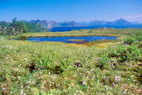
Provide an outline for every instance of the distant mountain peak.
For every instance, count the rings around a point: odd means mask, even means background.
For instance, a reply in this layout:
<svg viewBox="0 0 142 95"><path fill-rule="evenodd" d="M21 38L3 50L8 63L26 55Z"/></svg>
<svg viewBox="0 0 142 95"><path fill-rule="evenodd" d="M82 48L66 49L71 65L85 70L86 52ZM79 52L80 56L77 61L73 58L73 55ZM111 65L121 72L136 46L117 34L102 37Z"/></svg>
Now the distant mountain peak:
<svg viewBox="0 0 142 95"><path fill-rule="evenodd" d="M126 20L122 18L118 19L114 21L110 21L98 20L87 22L83 22L69 21L58 22L54 21L44 20L37 20L39 19L35 20L30 21L30 22L42 25L44 28L50 29L54 27L76 27L89 26L93 26L104 25L102 26L111 25L116 25L114 26L121 25L128 25L135 24L137 23L133 23Z"/></svg>
<svg viewBox="0 0 142 95"><path fill-rule="evenodd" d="M122 18L116 20L114 21L124 22L128 22L128 21Z"/></svg>
<svg viewBox="0 0 142 95"><path fill-rule="evenodd" d="M116 20L112 23L115 24L119 24L117 25L122 24L132 24L130 22L122 18Z"/></svg>

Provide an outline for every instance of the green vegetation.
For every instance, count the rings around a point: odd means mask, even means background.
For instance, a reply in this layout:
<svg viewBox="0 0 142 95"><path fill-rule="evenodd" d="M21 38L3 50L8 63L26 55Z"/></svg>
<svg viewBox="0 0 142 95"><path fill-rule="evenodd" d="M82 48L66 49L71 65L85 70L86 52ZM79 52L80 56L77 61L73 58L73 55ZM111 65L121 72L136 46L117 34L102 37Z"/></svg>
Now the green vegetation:
<svg viewBox="0 0 142 95"><path fill-rule="evenodd" d="M34 23L30 23L25 21L17 21L17 18L15 18L11 21L13 22L8 22L10 23L6 22L2 21L4 22L0 22L0 34L7 35L17 35L22 33L33 32L38 32L46 30L39 25Z"/></svg>
<svg viewBox="0 0 142 95"><path fill-rule="evenodd" d="M95 45L97 44L107 44L107 41L101 42L97 42L87 43L93 45L82 46L66 44L67 43L47 42L32 42L16 40L8 40L10 36L0 36L0 68L1 66L0 75L0 94L3 95L141 95L142 93L142 29L96 29L92 30L75 30L70 32L56 33L48 32L44 33L26 33L11 37L14 38L22 38L32 36L36 37L41 36L70 36L105 35L113 35L121 37L116 41L112 41L107 48L100 48Z"/></svg>

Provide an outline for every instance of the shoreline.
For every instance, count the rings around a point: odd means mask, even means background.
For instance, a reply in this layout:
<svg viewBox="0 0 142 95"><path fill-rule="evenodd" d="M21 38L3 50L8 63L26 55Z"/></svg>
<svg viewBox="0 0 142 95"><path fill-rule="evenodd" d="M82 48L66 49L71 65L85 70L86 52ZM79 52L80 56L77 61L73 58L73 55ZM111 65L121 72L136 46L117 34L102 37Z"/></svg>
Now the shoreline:
<svg viewBox="0 0 142 95"><path fill-rule="evenodd" d="M108 36L117 37L121 37L117 35L105 34L107 35L103 34L93 34L91 35L68 35L54 36L49 36L51 35L47 36L22 36L17 39L21 39L34 38L40 38L53 37L82 37L95 36Z"/></svg>

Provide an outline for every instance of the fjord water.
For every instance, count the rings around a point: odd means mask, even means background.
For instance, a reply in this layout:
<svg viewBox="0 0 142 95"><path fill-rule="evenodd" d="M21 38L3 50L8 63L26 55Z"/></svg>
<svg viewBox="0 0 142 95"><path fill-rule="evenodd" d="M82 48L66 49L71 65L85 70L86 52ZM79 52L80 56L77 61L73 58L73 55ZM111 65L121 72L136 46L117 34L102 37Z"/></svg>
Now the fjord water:
<svg viewBox="0 0 142 95"><path fill-rule="evenodd" d="M49 31L55 32L59 32L70 31L74 30L87 29L91 29L104 28L112 28L119 29L132 28L142 28L142 24L131 24L129 25L102 25L88 26L82 26L74 27L76 26L72 27L55 27L51 28L51 30Z"/></svg>
<svg viewBox="0 0 142 95"><path fill-rule="evenodd" d="M114 40L118 38L119 37L109 36L87 36L83 37L50 37L36 38L28 38L27 40L34 42L42 42L46 41L59 42L71 43L75 43L80 44L94 41L101 40ZM81 41L76 41L79 40Z"/></svg>

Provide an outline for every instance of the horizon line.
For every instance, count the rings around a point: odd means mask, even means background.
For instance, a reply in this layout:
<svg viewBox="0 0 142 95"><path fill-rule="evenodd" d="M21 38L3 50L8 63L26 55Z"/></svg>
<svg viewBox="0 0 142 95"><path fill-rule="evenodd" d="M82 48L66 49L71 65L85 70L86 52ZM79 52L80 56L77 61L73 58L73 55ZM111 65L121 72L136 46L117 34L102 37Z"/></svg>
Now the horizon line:
<svg viewBox="0 0 142 95"><path fill-rule="evenodd" d="M84 21L86 20L82 21L84 20L80 21L74 20L70 20L58 21L54 20L40 19L33 19L29 20L21 19L18 20L18 18L16 17L13 17L13 19L16 18L17 18L17 22L18 21L31 21L34 20L47 21L60 22L72 22L70 21L77 22L87 22L100 21L112 22L118 20L122 19L128 21L129 22L138 23L142 23L142 22L135 21L131 21L121 17L122 18L120 18L113 20L99 20L101 19L96 20L92 20L86 21L88 20ZM10 21L4 20L0 20L1 23L3 21L8 22L12 22L12 19Z"/></svg>

